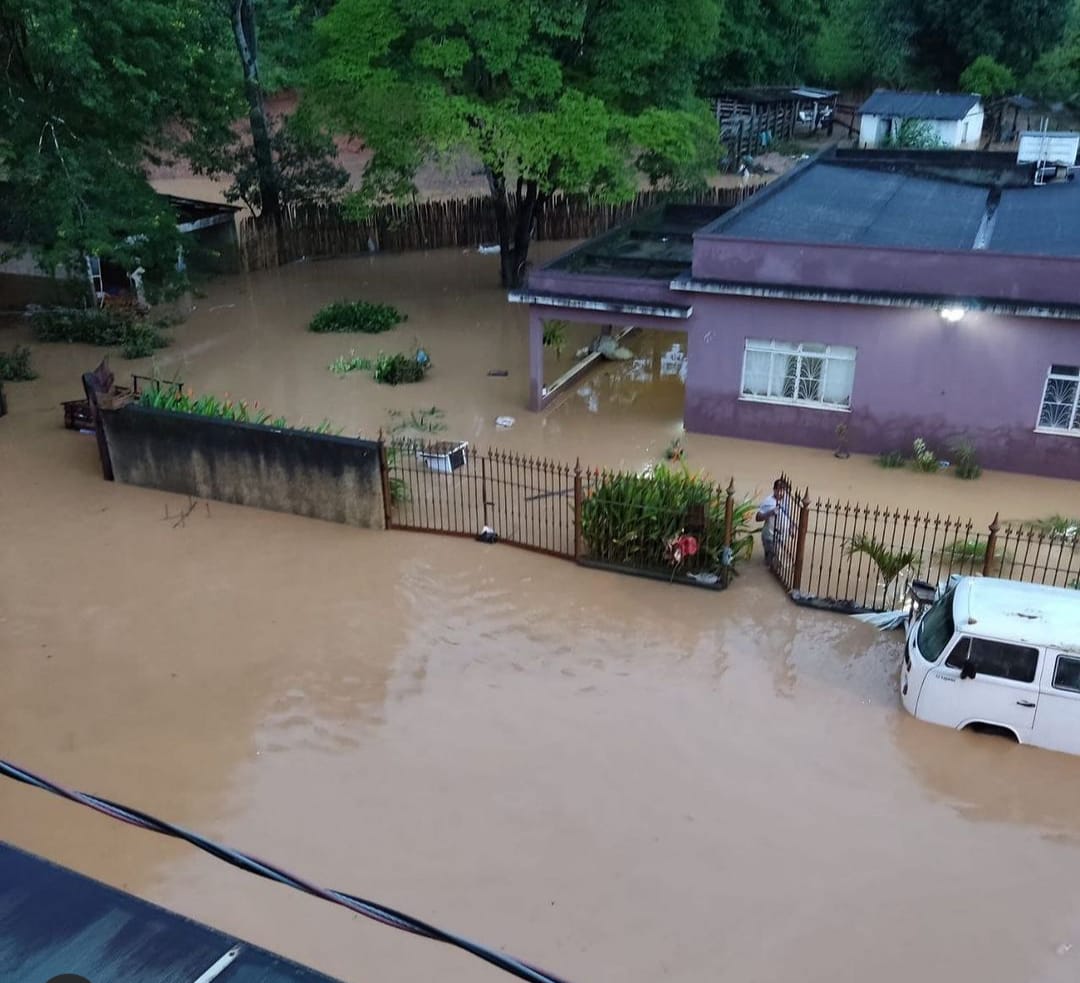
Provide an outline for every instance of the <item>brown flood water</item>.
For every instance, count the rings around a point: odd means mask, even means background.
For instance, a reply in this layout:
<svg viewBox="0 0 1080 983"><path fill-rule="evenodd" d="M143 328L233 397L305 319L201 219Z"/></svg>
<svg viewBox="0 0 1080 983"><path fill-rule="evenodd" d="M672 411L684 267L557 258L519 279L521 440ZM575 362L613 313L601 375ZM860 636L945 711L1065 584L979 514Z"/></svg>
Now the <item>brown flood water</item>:
<svg viewBox="0 0 1080 983"><path fill-rule="evenodd" d="M0 425L0 754L73 785L130 803L276 861L319 882L372 897L513 952L576 981L908 979L1071 982L1080 968L1080 760L932 727L904 716L895 693L899 642L852 620L791 607L756 563L723 595L592 572L508 548L406 533L375 533L215 503L173 526L179 497L101 482L92 439L62 431L57 401L78 395L77 373L96 359L91 349L35 345L39 381L10 386L11 413ZM166 377L178 372L196 388L252 398L295 420L324 418L373 434L391 408L443 407L450 436L594 464L637 466L655 459L679 428L681 384L660 365L677 336L641 336L632 345L639 358L594 374L544 417L525 412L524 312L503 304L490 258L454 252L300 265L274 274L214 283L157 362ZM494 980L503 976L462 954L404 936L26 788L0 782L0 837L351 981ZM866 459L835 460L830 453L688 436L689 460L753 492L781 466L823 492L980 515L998 508L1023 517L1075 510L1076 484L988 473L976 483L880 471ZM392 335L354 339L306 334L304 322L327 299L360 295L399 303L411 318ZM424 385L385 391L361 375L336 380L324 367L337 354L406 348L417 337L436 365ZM0 328L0 348L22 337L22 328ZM494 430L497 414L517 417L511 431Z"/></svg>

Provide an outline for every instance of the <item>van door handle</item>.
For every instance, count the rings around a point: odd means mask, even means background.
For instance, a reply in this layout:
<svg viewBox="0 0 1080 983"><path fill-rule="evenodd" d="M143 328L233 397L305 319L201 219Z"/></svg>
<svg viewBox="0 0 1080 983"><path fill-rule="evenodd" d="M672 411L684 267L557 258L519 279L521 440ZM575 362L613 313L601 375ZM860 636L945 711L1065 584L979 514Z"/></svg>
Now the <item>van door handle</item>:
<svg viewBox="0 0 1080 983"><path fill-rule="evenodd" d="M1036 705L1036 703L1029 701L1025 700L1017 701L1017 705L1022 707L1029 708L1034 708Z"/></svg>

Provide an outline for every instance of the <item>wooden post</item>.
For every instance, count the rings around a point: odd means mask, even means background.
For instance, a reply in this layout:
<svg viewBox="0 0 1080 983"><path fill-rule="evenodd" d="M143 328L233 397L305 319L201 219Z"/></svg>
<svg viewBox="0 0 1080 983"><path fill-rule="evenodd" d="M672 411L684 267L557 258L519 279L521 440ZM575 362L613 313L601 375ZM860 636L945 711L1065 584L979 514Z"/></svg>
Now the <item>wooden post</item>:
<svg viewBox="0 0 1080 983"><path fill-rule="evenodd" d="M806 537L808 528L809 510L809 493L808 488L804 493L801 503L797 528L795 554L793 567L792 582L789 588L795 591L801 591L802 587Z"/></svg>
<svg viewBox="0 0 1080 983"><path fill-rule="evenodd" d="M994 518L989 527L989 533L986 550L983 562L982 571L982 576L989 576L991 567L996 550L997 536L999 529L999 513L995 513Z"/></svg>
<svg viewBox="0 0 1080 983"><path fill-rule="evenodd" d="M393 526L391 487L390 486L388 457L383 434L380 428L378 439L378 446L380 473L383 502L385 527L390 530Z"/></svg>
<svg viewBox="0 0 1080 983"><path fill-rule="evenodd" d="M583 488L582 471L580 465L580 458L578 458L575 465L574 476L574 559L579 560L582 555L582 520Z"/></svg>

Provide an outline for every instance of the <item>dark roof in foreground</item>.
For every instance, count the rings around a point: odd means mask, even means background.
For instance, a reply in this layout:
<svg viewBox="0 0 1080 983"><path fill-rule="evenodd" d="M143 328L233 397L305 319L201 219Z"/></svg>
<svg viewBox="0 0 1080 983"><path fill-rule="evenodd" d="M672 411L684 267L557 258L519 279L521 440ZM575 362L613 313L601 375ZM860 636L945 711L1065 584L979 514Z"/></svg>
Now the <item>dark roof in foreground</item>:
<svg viewBox="0 0 1080 983"><path fill-rule="evenodd" d="M44 982L63 974L77 974L94 983L191 983L203 976L233 949L240 947L233 961L221 964L220 983L336 983L329 977L34 856L0 842L0 980Z"/></svg>
<svg viewBox="0 0 1080 983"><path fill-rule="evenodd" d="M980 100L979 94L966 94L903 92L887 90L877 90L860 107L860 114L939 120L961 120Z"/></svg>
<svg viewBox="0 0 1080 983"><path fill-rule="evenodd" d="M1080 181L1065 181L1034 187L1032 165L1016 165L1012 154L943 151L921 152L846 151L826 154L806 162L701 230L699 234L767 241L933 250L984 250L1002 253L1080 258Z"/></svg>

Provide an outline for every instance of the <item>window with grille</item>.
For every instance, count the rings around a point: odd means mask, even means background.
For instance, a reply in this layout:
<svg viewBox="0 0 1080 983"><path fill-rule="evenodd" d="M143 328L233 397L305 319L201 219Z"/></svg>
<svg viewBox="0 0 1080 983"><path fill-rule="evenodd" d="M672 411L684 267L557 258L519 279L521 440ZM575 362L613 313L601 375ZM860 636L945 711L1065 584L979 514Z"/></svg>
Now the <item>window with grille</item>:
<svg viewBox="0 0 1080 983"><path fill-rule="evenodd" d="M769 401L838 409L849 409L854 378L856 351L855 347L809 343L798 343L770 340L746 339L741 394L744 399Z"/></svg>
<svg viewBox="0 0 1080 983"><path fill-rule="evenodd" d="M1066 432L1080 435L1080 367L1054 364L1050 368L1045 385L1038 423L1038 429Z"/></svg>

